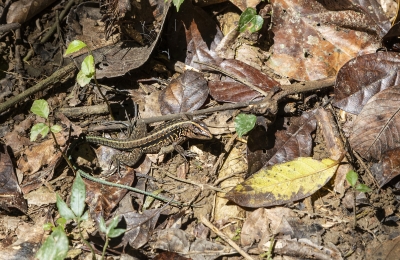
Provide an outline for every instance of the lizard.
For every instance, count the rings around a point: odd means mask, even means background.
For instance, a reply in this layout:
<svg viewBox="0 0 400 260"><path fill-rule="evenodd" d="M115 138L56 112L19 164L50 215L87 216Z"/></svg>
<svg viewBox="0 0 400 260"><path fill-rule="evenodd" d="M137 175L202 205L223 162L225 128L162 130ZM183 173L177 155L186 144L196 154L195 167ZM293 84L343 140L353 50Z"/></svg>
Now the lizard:
<svg viewBox="0 0 400 260"><path fill-rule="evenodd" d="M185 150L179 145L188 139L196 139L209 140L213 137L205 123L199 120L178 120L165 123L146 134L144 130L145 125L140 125L139 130L131 137L127 139L113 139L96 136L86 136L83 140L90 143L102 145L124 151L130 151L129 154L120 153L113 156L111 160L114 163L122 163L133 167L143 155L147 153L157 153L161 154L171 152L175 150L185 158L185 156L191 156L190 152ZM85 178L105 185L117 187L129 190L149 196L167 202L178 204L181 203L158 196L129 186L106 181L95 177L85 172L72 163L72 165L76 172ZM71 145L70 151L75 148L80 142ZM68 159L73 160L70 154Z"/></svg>

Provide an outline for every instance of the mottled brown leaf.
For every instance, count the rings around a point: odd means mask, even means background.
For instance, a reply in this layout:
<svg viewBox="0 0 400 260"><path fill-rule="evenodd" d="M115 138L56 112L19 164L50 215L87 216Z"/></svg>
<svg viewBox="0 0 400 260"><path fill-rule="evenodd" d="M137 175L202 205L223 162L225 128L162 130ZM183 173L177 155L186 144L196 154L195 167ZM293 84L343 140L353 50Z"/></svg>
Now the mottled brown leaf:
<svg viewBox="0 0 400 260"><path fill-rule="evenodd" d="M215 259L222 255L226 255L230 254L232 250L220 244L212 242L202 239L195 239L194 242L191 238L191 235L180 229L171 228L159 231L157 239L152 245L153 248L155 248L167 251L175 252L185 256L196 256L195 259Z"/></svg>
<svg viewBox="0 0 400 260"><path fill-rule="evenodd" d="M247 158L249 163L248 174L252 174L262 168L262 167L290 161L298 157L306 157L311 155L312 149L312 138L311 134L316 130L316 119L313 112L305 112L299 117L295 117L291 118L286 129L277 131L273 133L273 128L269 128L267 132L261 127L256 128L255 131L250 131L247 149ZM273 134L275 134L275 138L271 138Z"/></svg>
<svg viewBox="0 0 400 260"><path fill-rule="evenodd" d="M395 148L400 147L400 135L398 134L400 131L400 116L399 112L400 108L400 84L386 89L380 92L370 99L361 111L354 123L352 132L349 141L352 148L357 151L360 155L366 159L371 159L380 160L382 155L387 151Z"/></svg>
<svg viewBox="0 0 400 260"><path fill-rule="evenodd" d="M27 211L27 204L24 198L15 173L13 164L9 154L7 150L7 146L3 144L0 144L0 208L6 210L10 210L10 208L14 208L18 209L24 213L28 212Z"/></svg>
<svg viewBox="0 0 400 260"><path fill-rule="evenodd" d="M273 22L274 44L270 50L272 54L267 64L278 74L299 80L315 80L334 76L343 64L352 58L357 56L359 52L370 53L375 51L379 46L379 37L384 23L386 31L390 28L389 20L382 22L378 19L372 18L370 10L364 12L360 5L353 4L340 8L336 7L335 11L331 11L326 5L335 1L311 1L301 0L297 1L271 0L273 7ZM374 12L383 12L378 6Z"/></svg>
<svg viewBox="0 0 400 260"><path fill-rule="evenodd" d="M371 168L371 172L372 172L380 187L384 186L386 184L394 178L399 175L400 175L400 149L398 148L396 149L390 150L385 153L382 157L381 161L378 163L374 164Z"/></svg>
<svg viewBox="0 0 400 260"><path fill-rule="evenodd" d="M378 52L378 53L363 55L349 61L342 67L338 73L335 88L335 101L334 105L350 113L358 114L371 97L377 93L389 87L400 83L399 71L400 69L400 54L393 52Z"/></svg>
<svg viewBox="0 0 400 260"><path fill-rule="evenodd" d="M210 89L210 93L213 98L218 101L231 102L240 102L252 100L258 97L262 97L259 92L253 90L247 86L234 80L229 77L225 77L220 81L210 81L208 85ZM223 70L233 75L246 79L250 83L258 87L267 93L272 87L281 85L279 83L265 74L251 66L245 63L238 60L228 59L219 64L219 65Z"/></svg>
<svg viewBox="0 0 400 260"><path fill-rule="evenodd" d="M207 82L204 78L202 74L194 71L186 71L177 78L171 81L167 88L161 91L159 97L159 101L162 114L172 114L192 111L196 110L201 107L204 103L208 95L209 90L207 84Z"/></svg>
<svg viewBox="0 0 400 260"><path fill-rule="evenodd" d="M126 231L123 237L121 244L125 246L129 244L133 248L137 249L141 247L148 242L149 239L152 235L155 227L160 216L160 214L163 210L163 208L159 209L146 210L142 213L131 212L123 214L122 215L126 224Z"/></svg>

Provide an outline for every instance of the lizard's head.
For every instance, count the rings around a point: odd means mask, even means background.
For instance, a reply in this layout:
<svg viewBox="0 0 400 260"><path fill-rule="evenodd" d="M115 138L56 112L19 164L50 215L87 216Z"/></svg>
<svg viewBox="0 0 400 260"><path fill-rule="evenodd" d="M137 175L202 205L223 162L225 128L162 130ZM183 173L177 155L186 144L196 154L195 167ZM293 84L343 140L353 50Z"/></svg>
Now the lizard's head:
<svg viewBox="0 0 400 260"><path fill-rule="evenodd" d="M187 134L187 137L194 139L199 139L208 140L213 138L213 137L207 126L204 122L197 120L193 120L192 122L191 120L191 125Z"/></svg>

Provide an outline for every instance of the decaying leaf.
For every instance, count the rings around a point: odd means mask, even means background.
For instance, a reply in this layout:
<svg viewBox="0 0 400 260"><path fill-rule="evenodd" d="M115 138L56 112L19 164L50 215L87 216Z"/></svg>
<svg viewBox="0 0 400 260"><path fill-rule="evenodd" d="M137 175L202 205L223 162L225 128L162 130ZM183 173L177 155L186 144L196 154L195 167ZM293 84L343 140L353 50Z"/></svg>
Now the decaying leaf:
<svg viewBox="0 0 400 260"><path fill-rule="evenodd" d="M175 252L187 257L197 260L203 259L204 260L212 260L224 255L230 254L232 253L230 249L222 245L202 239L195 239L193 242L193 238L187 233L179 229L172 229L165 229L158 232L158 236L156 241L152 245L153 248L161 249L166 251Z"/></svg>
<svg viewBox="0 0 400 260"><path fill-rule="evenodd" d="M336 161L329 159L324 159L321 161L306 157L301 157L289 162L272 166L261 170L233 189L226 194L227 198L242 206L249 207L264 207L276 205L280 205L307 197L311 195L326 184L334 174L338 165Z"/></svg>
<svg viewBox="0 0 400 260"><path fill-rule="evenodd" d="M400 137L398 133L400 130L400 84L386 89L373 96L363 108L354 123L352 132L349 140L351 147L359 153L363 157L367 159L373 158L380 161L382 154L389 150L400 147Z"/></svg>
<svg viewBox="0 0 400 260"><path fill-rule="evenodd" d="M194 111L201 107L204 103L207 98L209 90L208 89L207 82L204 78L202 74L194 71L186 71L176 79L172 80L168 87L161 91L159 97L159 101L162 114L173 114Z"/></svg>
<svg viewBox="0 0 400 260"><path fill-rule="evenodd" d="M382 157L381 161L378 163L374 164L371 168L371 172L372 172L380 187L384 186L386 184L394 178L399 175L400 175L400 148L395 148L397 149L390 150L385 153Z"/></svg>
<svg viewBox="0 0 400 260"><path fill-rule="evenodd" d="M390 29L390 23L385 17L380 7L369 3L361 7L357 4L341 6L335 1L307 1L303 0L297 1L273 0L272 4L274 43L270 51L273 53L267 63L277 74L298 80L314 80L334 76L343 64L352 58L357 56L359 52L370 53L375 51L379 46L378 36ZM368 9L364 11L369 5L374 6L373 12Z"/></svg>
<svg viewBox="0 0 400 260"><path fill-rule="evenodd" d="M349 61L339 70L335 86L335 101L334 105L350 113L357 114L361 111L370 98L374 96L377 93L391 86L400 84L399 78L400 62L400 54L393 52L378 52L378 53L363 55Z"/></svg>
<svg viewBox="0 0 400 260"><path fill-rule="evenodd" d="M0 144L0 208L7 210L9 210L12 208L16 208L26 214L28 207L25 199L24 198L15 173L14 166L7 150L7 146L3 144Z"/></svg>

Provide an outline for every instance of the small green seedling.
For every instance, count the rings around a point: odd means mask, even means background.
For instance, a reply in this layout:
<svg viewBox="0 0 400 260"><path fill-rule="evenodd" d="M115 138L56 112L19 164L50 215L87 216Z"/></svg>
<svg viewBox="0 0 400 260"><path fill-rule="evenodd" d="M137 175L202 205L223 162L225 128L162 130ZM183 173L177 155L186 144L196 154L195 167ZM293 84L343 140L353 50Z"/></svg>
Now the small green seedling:
<svg viewBox="0 0 400 260"><path fill-rule="evenodd" d="M120 221L120 216L115 216L112 220L109 226L106 226L105 220L104 220L102 216L100 217L99 228L100 232L104 233L106 236L105 246L103 248L102 260L103 259L106 251L107 246L108 248L108 243L110 238L114 238L119 236L123 234L126 230L127 229L117 229L115 228L118 224Z"/></svg>
<svg viewBox="0 0 400 260"><path fill-rule="evenodd" d="M88 54L90 55L86 56L81 65L81 70L78 72L77 79L78 84L83 87L84 86L88 84L95 76L95 65L94 58L92 54ZM87 45L83 42L79 40L74 40L69 44L64 56L66 56L75 52L77 52L84 48L87 48L89 53L91 53L91 51Z"/></svg>
<svg viewBox="0 0 400 260"><path fill-rule="evenodd" d="M249 7L241 14L239 21L239 31L242 33L246 31L247 30L252 33L258 31L262 28L264 20L263 19L260 15L257 15L256 9Z"/></svg>
<svg viewBox="0 0 400 260"><path fill-rule="evenodd" d="M363 184L356 184L358 180L358 175L355 171L351 170L346 174L346 179L349 183L356 191L363 192L370 192L372 191L367 185Z"/></svg>
<svg viewBox="0 0 400 260"><path fill-rule="evenodd" d="M57 202L56 202L58 210L62 218L57 220L57 227L55 227L50 224L47 224L43 227L47 230L52 229L52 234L48 237L39 250L36 256L39 260L46 259L63 259L66 257L68 250L68 239L64 229L67 221L69 220L73 220L78 223L78 227L82 240L83 238L79 226L82 221L88 218L87 212L84 213L85 203L86 189L83 181L79 174L77 174L71 190L70 208L57 193ZM87 241L84 240L85 244L89 245L89 248L91 248Z"/></svg>
<svg viewBox="0 0 400 260"><path fill-rule="evenodd" d="M255 115L242 114L238 114L240 115L237 115L234 122L235 122L235 126L236 132L237 132L239 137L241 137L247 133L254 128L256 122L256 118L257 119Z"/></svg>
<svg viewBox="0 0 400 260"><path fill-rule="evenodd" d="M30 139L32 141L36 141L37 138L39 134L43 137L42 138L46 136L49 132L50 131L54 133L58 133L62 130L61 126L57 125L49 126L49 121L48 124L42 123L38 123L33 126L31 130ZM39 100L35 100L31 108L31 112L47 120L48 122L49 108L48 104L46 100L41 99Z"/></svg>

